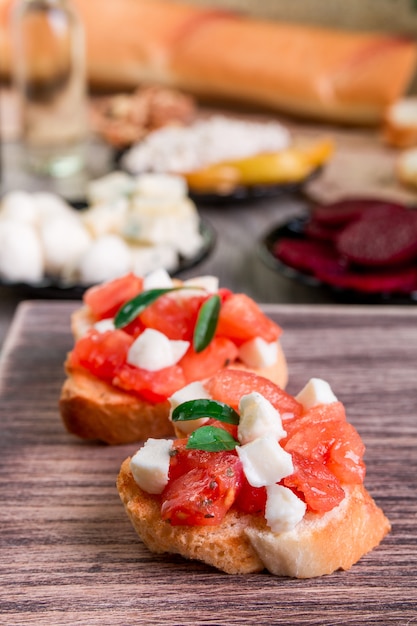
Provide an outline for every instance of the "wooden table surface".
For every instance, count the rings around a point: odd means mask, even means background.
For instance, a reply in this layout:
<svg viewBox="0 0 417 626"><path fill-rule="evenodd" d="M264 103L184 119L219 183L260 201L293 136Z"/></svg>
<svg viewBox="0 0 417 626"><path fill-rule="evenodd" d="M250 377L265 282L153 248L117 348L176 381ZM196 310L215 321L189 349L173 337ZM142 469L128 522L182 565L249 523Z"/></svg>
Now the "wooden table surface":
<svg viewBox="0 0 417 626"><path fill-rule="evenodd" d="M69 328L69 314L78 303L39 301L21 303L7 338L0 373L0 623L10 625L125 625L304 624L322 626L370 624L407 625L417 623L417 386L416 382L417 312L412 307L369 307L269 305L264 309L284 327L283 344L288 357L290 375L289 392L296 393L312 375L328 379L339 399L345 403L350 421L357 427L367 447L367 487L392 522L392 532L377 549L362 558L351 570L312 580L281 579L265 573L243 576L228 576L204 565L175 556L150 554L135 535L118 497L115 482L121 462L136 450L136 445L112 447L82 442L65 432L58 413L58 397L64 377L62 363L72 343Z"/></svg>

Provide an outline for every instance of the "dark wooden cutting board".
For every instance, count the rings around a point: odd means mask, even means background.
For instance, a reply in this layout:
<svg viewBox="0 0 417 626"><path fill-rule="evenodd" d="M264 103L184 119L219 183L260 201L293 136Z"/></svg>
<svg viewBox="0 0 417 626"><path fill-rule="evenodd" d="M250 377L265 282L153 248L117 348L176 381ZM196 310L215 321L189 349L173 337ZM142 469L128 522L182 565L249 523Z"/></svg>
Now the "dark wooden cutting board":
<svg viewBox="0 0 417 626"><path fill-rule="evenodd" d="M58 400L63 378L63 361L72 344L68 317L78 303L40 301L21 304L4 348L0 378L0 466L1 488L0 527L0 624L44 625L225 624L306 624L310 625L417 624L417 310L412 307L269 306L264 309L284 327L283 344L288 357L290 375L289 392L296 393L311 376L326 378L347 408L349 420L357 427L367 446L367 487L392 522L392 532L375 551L363 557L351 570L312 580L280 579L266 573L244 576L228 576L204 565L173 556L155 556L149 553L137 538L118 498L115 482L121 462L136 450L135 445L112 447L83 442L65 432L58 413Z"/></svg>

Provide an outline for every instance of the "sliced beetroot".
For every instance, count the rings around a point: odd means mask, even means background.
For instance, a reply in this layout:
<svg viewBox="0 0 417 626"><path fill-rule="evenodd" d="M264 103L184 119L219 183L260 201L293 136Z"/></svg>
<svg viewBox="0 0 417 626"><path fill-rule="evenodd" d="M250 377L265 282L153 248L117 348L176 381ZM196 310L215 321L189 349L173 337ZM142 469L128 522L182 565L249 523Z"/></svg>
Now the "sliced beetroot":
<svg viewBox="0 0 417 626"><path fill-rule="evenodd" d="M389 266L407 263L417 258L417 212L404 208L387 208L381 207L364 217L346 226L339 235L336 242L336 250L351 263L372 267L381 266Z"/></svg>
<svg viewBox="0 0 417 626"><path fill-rule="evenodd" d="M386 270L382 272L370 272L363 273L345 269L345 271L332 272L326 271L318 271L316 275L323 282L334 287L345 289L350 289L367 293L388 293L408 294L417 290L417 267L413 266L409 266L396 270Z"/></svg>
<svg viewBox="0 0 417 626"><path fill-rule="evenodd" d="M284 263L295 269L315 275L319 271L335 271L335 267L342 263L339 256L333 246L321 241L313 240L306 240L287 238L282 238L276 244L273 251L275 256Z"/></svg>
<svg viewBox="0 0 417 626"><path fill-rule="evenodd" d="M305 224L304 231L304 235L309 238L316 239L323 241L327 241L331 242L335 240L340 232L340 228L323 224L313 218Z"/></svg>
<svg viewBox="0 0 417 626"><path fill-rule="evenodd" d="M313 216L315 221L327 226L341 226L357 220L370 210L381 207L388 208L404 208L401 204L370 198L348 198L339 201L324 205L317 205L313 210Z"/></svg>

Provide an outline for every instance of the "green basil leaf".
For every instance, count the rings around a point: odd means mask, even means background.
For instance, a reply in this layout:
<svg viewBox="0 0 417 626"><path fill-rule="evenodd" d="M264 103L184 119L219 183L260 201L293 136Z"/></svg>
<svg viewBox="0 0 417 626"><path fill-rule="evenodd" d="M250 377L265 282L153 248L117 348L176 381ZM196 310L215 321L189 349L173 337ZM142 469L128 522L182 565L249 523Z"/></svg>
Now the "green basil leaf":
<svg viewBox="0 0 417 626"><path fill-rule="evenodd" d="M198 419L204 417L208 417L213 418L219 421L237 425L239 422L239 415L233 408L226 404L214 400L206 399L198 399L184 402L176 407L172 414L172 421L185 421Z"/></svg>
<svg viewBox="0 0 417 626"><path fill-rule="evenodd" d="M146 308L161 296L167 293L181 289L184 287L175 287L173 288L163 288L147 290L142 292L122 306L119 310L115 317L114 322L116 328L122 328L131 322Z"/></svg>
<svg viewBox="0 0 417 626"><path fill-rule="evenodd" d="M220 311L221 303L220 297L217 294L212 296L201 306L194 331L193 342L193 346L196 353L200 352L206 348L213 338L216 330Z"/></svg>
<svg viewBox="0 0 417 626"><path fill-rule="evenodd" d="M221 428L210 426L203 426L192 432L187 442L186 447L188 449L202 450L211 452L232 450L239 444L230 433Z"/></svg>

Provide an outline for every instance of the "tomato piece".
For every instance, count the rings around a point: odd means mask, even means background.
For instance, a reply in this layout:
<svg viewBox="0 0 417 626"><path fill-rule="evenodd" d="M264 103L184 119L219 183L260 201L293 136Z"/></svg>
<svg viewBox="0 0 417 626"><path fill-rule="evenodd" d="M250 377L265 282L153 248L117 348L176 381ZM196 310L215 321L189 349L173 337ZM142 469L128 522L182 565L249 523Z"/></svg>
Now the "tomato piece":
<svg viewBox="0 0 417 626"><path fill-rule="evenodd" d="M169 480L173 480L195 468L203 468L207 469L212 468L214 457L217 464L224 465L230 464L234 465L237 457L236 453L229 451L210 452L202 450L186 448L188 438L182 438L174 441L170 457ZM221 423L211 419L212 425L220 426Z"/></svg>
<svg viewBox="0 0 417 626"><path fill-rule="evenodd" d="M362 483L365 473L365 466L362 460L365 449L364 445L359 435L353 426L347 422L341 420L314 423L296 431L287 441L284 446L286 451L291 453L295 452L306 458L314 460L326 465L331 472L343 483Z"/></svg>
<svg viewBox="0 0 417 626"><path fill-rule="evenodd" d="M332 510L336 506L344 499L345 495L339 481L336 477L325 465L315 460L306 458L294 452L292 455L295 472L290 476L286 477L281 481L283 485L291 489L306 502L308 510L321 513Z"/></svg>
<svg viewBox="0 0 417 626"><path fill-rule="evenodd" d="M295 419L284 419L283 426L287 433L287 437L281 441L281 445L285 445L286 441L296 432L303 429L305 427L314 424L332 421L346 421L346 416L345 409L342 403L338 401L327 404L321 404L311 408L303 412L302 416Z"/></svg>
<svg viewBox="0 0 417 626"><path fill-rule="evenodd" d="M245 513L254 514L264 514L267 496L265 487L252 487L244 476L242 488L240 490L235 503L236 508Z"/></svg>
<svg viewBox="0 0 417 626"><path fill-rule="evenodd" d="M282 415L286 413L296 415L301 415L303 408L301 404L293 397L287 393L277 385L268 379L247 371L228 368L218 372L204 384L212 398L228 404L237 410L240 398L244 395L256 391L263 395Z"/></svg>
<svg viewBox="0 0 417 626"><path fill-rule="evenodd" d="M258 305L251 298L244 294L231 294L223 303L220 310L219 319L216 334L219 336L225 336L240 344L256 337L262 337L265 341L270 342L277 340L282 333L282 329L262 312Z"/></svg>
<svg viewBox="0 0 417 626"><path fill-rule="evenodd" d="M108 331L103 334L93 330L76 342L74 347L69 357L69 365L76 368L82 367L86 369L95 376L104 380L111 381L116 374L125 362L129 348L133 342L133 338L128 335L121 330Z"/></svg>
<svg viewBox="0 0 417 626"><path fill-rule="evenodd" d="M198 314L202 304L207 298L207 294L199 296L185 297L181 297L176 294L168 294L158 298L141 313L140 318L145 327L151 328L159 331L166 335L170 340L183 340L192 341L195 326Z"/></svg>
<svg viewBox="0 0 417 626"><path fill-rule="evenodd" d="M216 453L211 452L206 465L194 467L174 480L169 482L162 495L161 515L163 520L169 521L173 525L218 525L233 504L241 487L243 472L241 464L237 456L232 454Z"/></svg>
<svg viewBox="0 0 417 626"><path fill-rule="evenodd" d="M184 375L182 369L178 364L155 371L151 371L135 367L125 362L118 370L112 382L116 386L121 388L127 391L136 393L146 400L152 403L163 402L176 391L181 388L186 384Z"/></svg>
<svg viewBox="0 0 417 626"><path fill-rule="evenodd" d="M191 345L188 350L179 363L182 366L186 380L190 382L207 378L236 360L238 355L238 350L234 343L228 339L223 337L215 337L203 351L196 353Z"/></svg>
<svg viewBox="0 0 417 626"><path fill-rule="evenodd" d="M83 297L83 301L90 309L96 319L101 319L114 317L122 305L140 293L143 287L143 279L132 273L130 273L122 277L92 287L86 291Z"/></svg>

